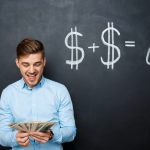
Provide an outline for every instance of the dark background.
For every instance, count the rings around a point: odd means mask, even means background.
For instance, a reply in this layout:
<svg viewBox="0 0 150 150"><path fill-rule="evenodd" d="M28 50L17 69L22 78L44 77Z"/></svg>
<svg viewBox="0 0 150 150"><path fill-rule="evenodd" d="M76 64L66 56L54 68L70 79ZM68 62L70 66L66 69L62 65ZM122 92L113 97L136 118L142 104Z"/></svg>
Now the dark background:
<svg viewBox="0 0 150 150"><path fill-rule="evenodd" d="M150 43L150 0L33 0L1 0L0 3L0 92L9 84L21 78L15 64L15 60L16 56L15 52L16 46L24 37L31 37L41 40L45 46L47 58L47 66L44 75L51 79L65 84L70 92L74 106L77 129L77 136L74 142L64 144L64 150L125 150L143 150L150 149L150 92L150 67L146 62L146 56ZM101 36L102 31L107 28L107 22L113 22L116 29L121 33L119 37L115 32L115 44L120 49L121 57L119 61L114 65L114 69L109 69L101 63L100 57L107 61L107 47L102 43ZM76 26L79 33L83 34L83 37L78 37L79 42L79 46L83 48L85 52L85 56L83 61L79 66L78 70L74 68L71 70L70 66L66 64L66 60L70 60L71 50L66 47L64 42L66 35ZM88 48L93 42L100 47L94 53ZM136 47L125 47L125 41L135 41ZM6 149L1 147L0 149Z"/></svg>

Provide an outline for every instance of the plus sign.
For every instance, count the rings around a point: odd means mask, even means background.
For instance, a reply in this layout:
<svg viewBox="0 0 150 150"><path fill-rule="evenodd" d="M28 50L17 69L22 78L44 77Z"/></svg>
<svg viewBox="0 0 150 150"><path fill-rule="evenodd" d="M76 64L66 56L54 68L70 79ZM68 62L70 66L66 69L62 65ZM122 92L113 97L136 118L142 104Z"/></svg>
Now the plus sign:
<svg viewBox="0 0 150 150"><path fill-rule="evenodd" d="M93 49L93 53L94 53L96 48L99 48L99 46L96 46L94 42L93 45L88 47L89 49Z"/></svg>

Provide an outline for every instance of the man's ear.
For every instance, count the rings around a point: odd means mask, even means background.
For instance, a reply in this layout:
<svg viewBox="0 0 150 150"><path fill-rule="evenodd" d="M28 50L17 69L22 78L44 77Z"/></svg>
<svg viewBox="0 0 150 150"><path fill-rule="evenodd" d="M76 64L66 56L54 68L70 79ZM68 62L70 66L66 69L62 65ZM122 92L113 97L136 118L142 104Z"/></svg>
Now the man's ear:
<svg viewBox="0 0 150 150"><path fill-rule="evenodd" d="M19 61L17 57L16 60L16 65L19 69Z"/></svg>

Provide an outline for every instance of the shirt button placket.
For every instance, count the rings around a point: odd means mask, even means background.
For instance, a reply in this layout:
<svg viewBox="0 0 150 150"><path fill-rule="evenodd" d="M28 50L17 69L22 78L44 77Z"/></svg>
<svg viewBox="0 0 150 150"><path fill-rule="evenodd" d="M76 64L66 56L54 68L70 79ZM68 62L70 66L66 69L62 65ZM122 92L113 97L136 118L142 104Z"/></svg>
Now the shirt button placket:
<svg viewBox="0 0 150 150"><path fill-rule="evenodd" d="M34 121L38 121L37 114L38 109L37 111L37 106L36 102L37 104L36 99L36 89L32 89L32 120Z"/></svg>
<svg viewBox="0 0 150 150"><path fill-rule="evenodd" d="M35 96L35 89L32 89L31 93L32 91L31 98L31 102L32 108L31 106L32 110L32 121L37 121L37 112L36 114L37 110L36 105L36 100L34 94ZM36 142L34 139L34 146L33 144L34 150L38 150L38 147L36 146Z"/></svg>

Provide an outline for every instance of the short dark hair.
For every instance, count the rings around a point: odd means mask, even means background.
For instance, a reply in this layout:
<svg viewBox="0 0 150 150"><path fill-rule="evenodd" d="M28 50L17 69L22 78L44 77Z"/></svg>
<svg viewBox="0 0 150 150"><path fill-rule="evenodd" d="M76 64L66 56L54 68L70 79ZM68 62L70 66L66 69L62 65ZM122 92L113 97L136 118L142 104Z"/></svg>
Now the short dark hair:
<svg viewBox="0 0 150 150"><path fill-rule="evenodd" d="M30 38L26 38L20 42L17 46L16 50L17 54L17 58L21 58L19 57L24 56L31 54L40 53L42 53L43 59L45 56L44 47L41 41Z"/></svg>

